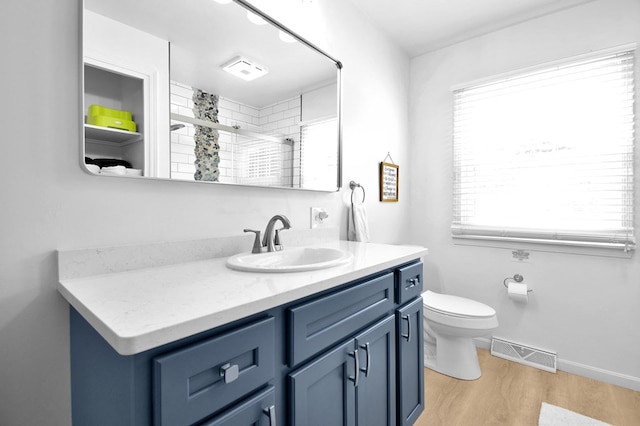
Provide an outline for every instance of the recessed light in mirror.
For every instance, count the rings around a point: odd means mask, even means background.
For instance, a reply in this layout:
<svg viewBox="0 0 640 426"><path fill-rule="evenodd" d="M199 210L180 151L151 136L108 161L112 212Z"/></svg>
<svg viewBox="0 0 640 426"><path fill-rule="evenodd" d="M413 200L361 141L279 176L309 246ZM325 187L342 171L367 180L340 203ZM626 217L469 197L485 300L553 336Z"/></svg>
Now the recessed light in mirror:
<svg viewBox="0 0 640 426"><path fill-rule="evenodd" d="M280 40L286 43L293 43L297 41L294 37L287 33L281 30L279 30L279 36Z"/></svg>
<svg viewBox="0 0 640 426"><path fill-rule="evenodd" d="M259 25L265 25L267 22L261 17L254 13L250 11L247 11L247 16L248 20L254 24Z"/></svg>

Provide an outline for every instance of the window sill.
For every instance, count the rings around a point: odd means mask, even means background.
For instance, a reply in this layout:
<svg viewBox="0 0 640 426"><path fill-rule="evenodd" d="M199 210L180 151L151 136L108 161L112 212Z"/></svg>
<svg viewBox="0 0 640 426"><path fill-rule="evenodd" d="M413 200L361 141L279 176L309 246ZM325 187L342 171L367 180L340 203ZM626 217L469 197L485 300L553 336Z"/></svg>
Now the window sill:
<svg viewBox="0 0 640 426"><path fill-rule="evenodd" d="M633 257L634 247L628 251L624 251L623 245L616 245L610 244L567 241L537 240L522 238L496 237L484 236L452 235L453 243L457 245L494 248L531 251L569 254L578 255L607 257L631 259Z"/></svg>

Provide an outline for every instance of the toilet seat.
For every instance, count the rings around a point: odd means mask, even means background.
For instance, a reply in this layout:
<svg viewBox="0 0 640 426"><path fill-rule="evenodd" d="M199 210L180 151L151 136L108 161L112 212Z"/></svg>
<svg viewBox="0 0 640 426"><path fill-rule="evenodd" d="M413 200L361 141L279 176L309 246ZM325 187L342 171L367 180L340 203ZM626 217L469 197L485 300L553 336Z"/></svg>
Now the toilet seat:
<svg viewBox="0 0 640 426"><path fill-rule="evenodd" d="M496 315L496 311L491 307L480 302L456 296L436 293L428 290L422 294L424 308L433 312L445 315L462 318L489 318Z"/></svg>

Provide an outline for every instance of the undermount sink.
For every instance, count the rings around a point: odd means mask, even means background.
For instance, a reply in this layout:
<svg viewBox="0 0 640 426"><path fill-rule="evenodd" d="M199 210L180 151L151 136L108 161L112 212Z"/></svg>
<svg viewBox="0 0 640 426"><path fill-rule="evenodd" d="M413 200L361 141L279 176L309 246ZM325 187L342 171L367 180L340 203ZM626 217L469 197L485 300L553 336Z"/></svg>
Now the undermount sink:
<svg viewBox="0 0 640 426"><path fill-rule="evenodd" d="M254 272L295 272L316 270L333 267L350 263L353 257L351 253L342 250L330 248L293 248L280 251L255 254L249 253L243 253L232 256L227 260L227 266L232 269L241 271Z"/></svg>

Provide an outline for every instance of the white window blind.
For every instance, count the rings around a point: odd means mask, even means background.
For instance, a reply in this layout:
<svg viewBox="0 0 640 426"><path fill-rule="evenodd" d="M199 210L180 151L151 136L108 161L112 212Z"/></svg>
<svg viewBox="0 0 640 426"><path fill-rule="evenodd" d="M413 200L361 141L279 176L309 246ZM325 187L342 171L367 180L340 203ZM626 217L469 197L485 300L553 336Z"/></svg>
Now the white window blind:
<svg viewBox="0 0 640 426"><path fill-rule="evenodd" d="M290 172L292 160L291 143L285 140L281 141L258 139L251 137L236 135L235 143L233 144L234 156L234 161L236 164L237 174L236 183L253 185L272 186L290 186Z"/></svg>
<svg viewBox="0 0 640 426"><path fill-rule="evenodd" d="M634 249L634 50L629 50L604 54L502 79L489 83L454 90L454 181L452 233L454 237L524 241L605 247L620 247L626 250Z"/></svg>

